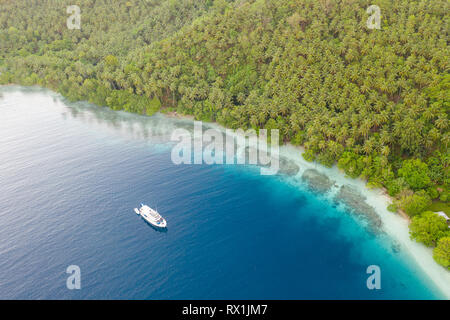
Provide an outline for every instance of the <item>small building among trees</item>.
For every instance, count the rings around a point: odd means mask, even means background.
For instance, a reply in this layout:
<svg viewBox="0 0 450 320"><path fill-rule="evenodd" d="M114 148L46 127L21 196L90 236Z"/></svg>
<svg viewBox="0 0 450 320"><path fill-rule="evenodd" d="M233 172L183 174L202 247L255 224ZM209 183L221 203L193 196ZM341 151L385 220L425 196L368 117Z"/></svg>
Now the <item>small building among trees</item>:
<svg viewBox="0 0 450 320"><path fill-rule="evenodd" d="M440 216L444 217L446 219L447 223L449 226L450 229L450 218L442 211L440 211L435 213L438 214Z"/></svg>

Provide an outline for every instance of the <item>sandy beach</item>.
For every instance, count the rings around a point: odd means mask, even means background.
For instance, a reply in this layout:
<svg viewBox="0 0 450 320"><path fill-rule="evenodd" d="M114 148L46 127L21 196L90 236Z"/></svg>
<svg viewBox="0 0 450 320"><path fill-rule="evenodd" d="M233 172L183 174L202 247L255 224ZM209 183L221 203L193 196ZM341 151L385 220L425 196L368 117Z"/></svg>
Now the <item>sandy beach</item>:
<svg viewBox="0 0 450 320"><path fill-rule="evenodd" d="M388 205L392 203L392 198L382 189L368 189L365 181L361 179L353 179L348 177L334 165L331 169L317 163L306 161L301 155L305 151L303 147L294 146L290 144L285 145L280 146L279 157L285 157L296 164L300 168L295 177L301 179L303 173L309 169L313 169L325 175L334 182L330 195L335 195L338 189L344 186L350 186L359 191L366 199L366 203L375 209L375 211L383 223L382 229L404 249L407 251L417 264L430 279L441 291L446 298L450 300L450 272L435 262L432 253L432 249L425 246L410 239L408 226L410 222L409 216L405 212L394 213L387 210ZM227 129L216 123L204 123L204 127L211 127L223 132Z"/></svg>

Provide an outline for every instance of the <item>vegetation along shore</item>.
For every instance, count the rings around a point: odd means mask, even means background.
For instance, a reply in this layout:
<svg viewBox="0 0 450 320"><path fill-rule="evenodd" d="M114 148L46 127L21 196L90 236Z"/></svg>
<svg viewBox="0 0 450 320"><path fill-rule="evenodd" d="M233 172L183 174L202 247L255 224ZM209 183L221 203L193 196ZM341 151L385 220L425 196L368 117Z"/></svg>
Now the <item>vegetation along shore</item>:
<svg viewBox="0 0 450 320"><path fill-rule="evenodd" d="M280 142L304 146L303 158L329 166L336 164L349 177L366 179L368 187L384 188L393 201L389 208L393 213L401 210L411 219L410 228L412 238L434 249L434 259L445 268L450 269L450 229L443 213L449 216L449 125L450 87L448 34L449 4L446 0L389 1L341 0L254 0L242 1L208 0L100 1L78 0L82 12L81 29L69 30L66 25L68 1L22 1L2 0L0 15L0 84L38 85L55 90L71 100L84 100L114 109L150 115L158 111L193 116L196 120L213 121L229 128L280 129ZM371 4L381 7L381 29L366 28L367 7Z"/></svg>

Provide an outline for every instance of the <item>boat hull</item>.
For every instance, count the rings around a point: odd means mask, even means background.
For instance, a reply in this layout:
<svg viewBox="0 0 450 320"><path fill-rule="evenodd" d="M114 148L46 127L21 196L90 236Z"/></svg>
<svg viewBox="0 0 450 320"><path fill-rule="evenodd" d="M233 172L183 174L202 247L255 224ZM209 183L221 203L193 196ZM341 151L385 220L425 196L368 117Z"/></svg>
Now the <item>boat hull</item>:
<svg viewBox="0 0 450 320"><path fill-rule="evenodd" d="M158 228L163 228L167 227L167 223L165 219L162 218L158 221L154 219L153 218L153 217L147 214L141 214L141 217L146 221L152 225Z"/></svg>
<svg viewBox="0 0 450 320"><path fill-rule="evenodd" d="M134 211L139 215L148 223L157 228L165 228L167 227L167 223L165 219L156 212L156 211L145 205L141 204L141 208L139 209L135 208Z"/></svg>

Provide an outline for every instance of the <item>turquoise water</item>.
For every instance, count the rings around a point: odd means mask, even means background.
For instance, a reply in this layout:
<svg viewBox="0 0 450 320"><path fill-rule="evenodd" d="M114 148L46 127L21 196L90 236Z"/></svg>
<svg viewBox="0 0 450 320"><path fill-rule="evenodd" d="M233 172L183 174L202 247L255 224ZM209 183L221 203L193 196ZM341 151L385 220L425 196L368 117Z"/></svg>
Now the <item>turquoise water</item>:
<svg viewBox="0 0 450 320"><path fill-rule="evenodd" d="M386 236L370 232L346 210L335 206L321 195L310 192L292 178L281 176L261 176L257 167L222 165L174 165L170 159L171 144L167 140L167 132L176 127L188 126L190 122L167 119L160 116L151 118L116 112L83 103L68 104L54 93L36 88L2 87L0 91L0 299L263 299L432 299L443 297L404 251L394 250L395 244ZM141 201L157 207L168 222L167 232L154 230L132 211ZM66 267L77 264L81 270L81 290L68 290L66 286ZM381 290L368 290L366 269L370 264L381 267Z"/></svg>

